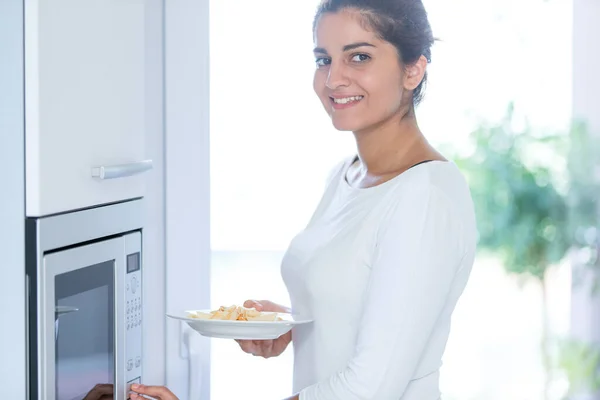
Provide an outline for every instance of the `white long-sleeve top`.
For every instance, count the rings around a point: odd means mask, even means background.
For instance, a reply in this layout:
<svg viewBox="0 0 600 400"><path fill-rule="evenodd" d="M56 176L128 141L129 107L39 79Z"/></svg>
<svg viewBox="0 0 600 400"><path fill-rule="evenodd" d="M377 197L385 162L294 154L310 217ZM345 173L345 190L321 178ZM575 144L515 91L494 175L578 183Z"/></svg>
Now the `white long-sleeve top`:
<svg viewBox="0 0 600 400"><path fill-rule="evenodd" d="M476 223L469 189L457 167L451 162L434 161L418 165L379 186L363 189L352 188L347 182L346 173L353 160L349 158L336 169L310 222L292 241L282 263L282 275L290 295L293 312L314 319L313 323L299 326L293 329L294 361L294 393L300 392L300 400L436 400L440 399L439 370L450 329L451 315L468 279L473 264L476 245Z"/></svg>

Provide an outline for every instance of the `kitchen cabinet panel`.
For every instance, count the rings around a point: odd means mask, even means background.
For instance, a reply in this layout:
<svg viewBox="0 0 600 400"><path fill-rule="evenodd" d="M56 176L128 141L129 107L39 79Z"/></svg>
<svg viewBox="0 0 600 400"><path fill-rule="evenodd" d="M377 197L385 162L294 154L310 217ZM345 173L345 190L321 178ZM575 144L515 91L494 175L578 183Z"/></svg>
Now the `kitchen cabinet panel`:
<svg viewBox="0 0 600 400"><path fill-rule="evenodd" d="M144 133L145 107L145 9L143 0L25 0L25 110L26 144L26 207L28 216L40 216L105 204L143 196L144 173L151 164L145 161ZM92 177L94 171L100 177Z"/></svg>

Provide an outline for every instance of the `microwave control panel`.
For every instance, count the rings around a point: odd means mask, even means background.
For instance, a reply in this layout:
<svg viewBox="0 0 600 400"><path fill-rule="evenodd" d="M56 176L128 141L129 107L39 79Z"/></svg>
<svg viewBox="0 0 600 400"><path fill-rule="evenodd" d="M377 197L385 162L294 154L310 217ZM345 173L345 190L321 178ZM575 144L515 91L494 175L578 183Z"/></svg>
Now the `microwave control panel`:
<svg viewBox="0 0 600 400"><path fill-rule="evenodd" d="M126 371L126 380L128 384L140 382L142 374L142 325L143 321L142 316L142 285L141 252L134 252L136 253L126 254L126 274L125 285L126 297L125 295L126 319L125 323L126 329L126 349L125 353Z"/></svg>

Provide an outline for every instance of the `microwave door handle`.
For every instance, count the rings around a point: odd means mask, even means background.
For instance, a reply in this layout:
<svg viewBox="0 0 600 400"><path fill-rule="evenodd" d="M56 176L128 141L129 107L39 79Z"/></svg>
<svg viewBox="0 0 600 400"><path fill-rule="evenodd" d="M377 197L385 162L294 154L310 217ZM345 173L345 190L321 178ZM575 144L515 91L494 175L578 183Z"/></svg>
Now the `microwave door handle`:
<svg viewBox="0 0 600 400"><path fill-rule="evenodd" d="M91 177L102 180L122 178L139 174L151 170L153 167L153 160L144 160L142 161L124 164L96 166L91 168Z"/></svg>
<svg viewBox="0 0 600 400"><path fill-rule="evenodd" d="M67 314L73 312L79 311L79 309L75 307L65 306L57 306L55 309L55 343L58 339L59 331L59 317L65 314Z"/></svg>

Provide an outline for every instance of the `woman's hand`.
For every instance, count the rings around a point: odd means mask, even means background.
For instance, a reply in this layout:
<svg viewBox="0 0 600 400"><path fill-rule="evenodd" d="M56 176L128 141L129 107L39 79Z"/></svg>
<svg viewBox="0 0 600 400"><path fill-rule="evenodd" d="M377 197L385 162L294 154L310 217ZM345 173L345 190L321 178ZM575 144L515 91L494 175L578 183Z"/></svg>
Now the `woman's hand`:
<svg viewBox="0 0 600 400"><path fill-rule="evenodd" d="M105 400L114 399L114 386L111 384L97 384L91 391L87 393L83 400Z"/></svg>
<svg viewBox="0 0 600 400"><path fill-rule="evenodd" d="M139 395L145 395L150 396L158 400L179 400L169 389L163 386L149 386L138 384L131 384L131 391L135 392L130 394L129 399L134 400L144 400L145 398Z"/></svg>
<svg viewBox="0 0 600 400"><path fill-rule="evenodd" d="M292 340L292 332L290 331L278 338L273 340L236 340L236 341L244 352L257 356L266 358L275 357L281 355ZM252 300L248 300L244 303L244 307L249 308L254 308L258 311L274 312L291 313L290 309L286 307L267 300L262 300L258 301Z"/></svg>

